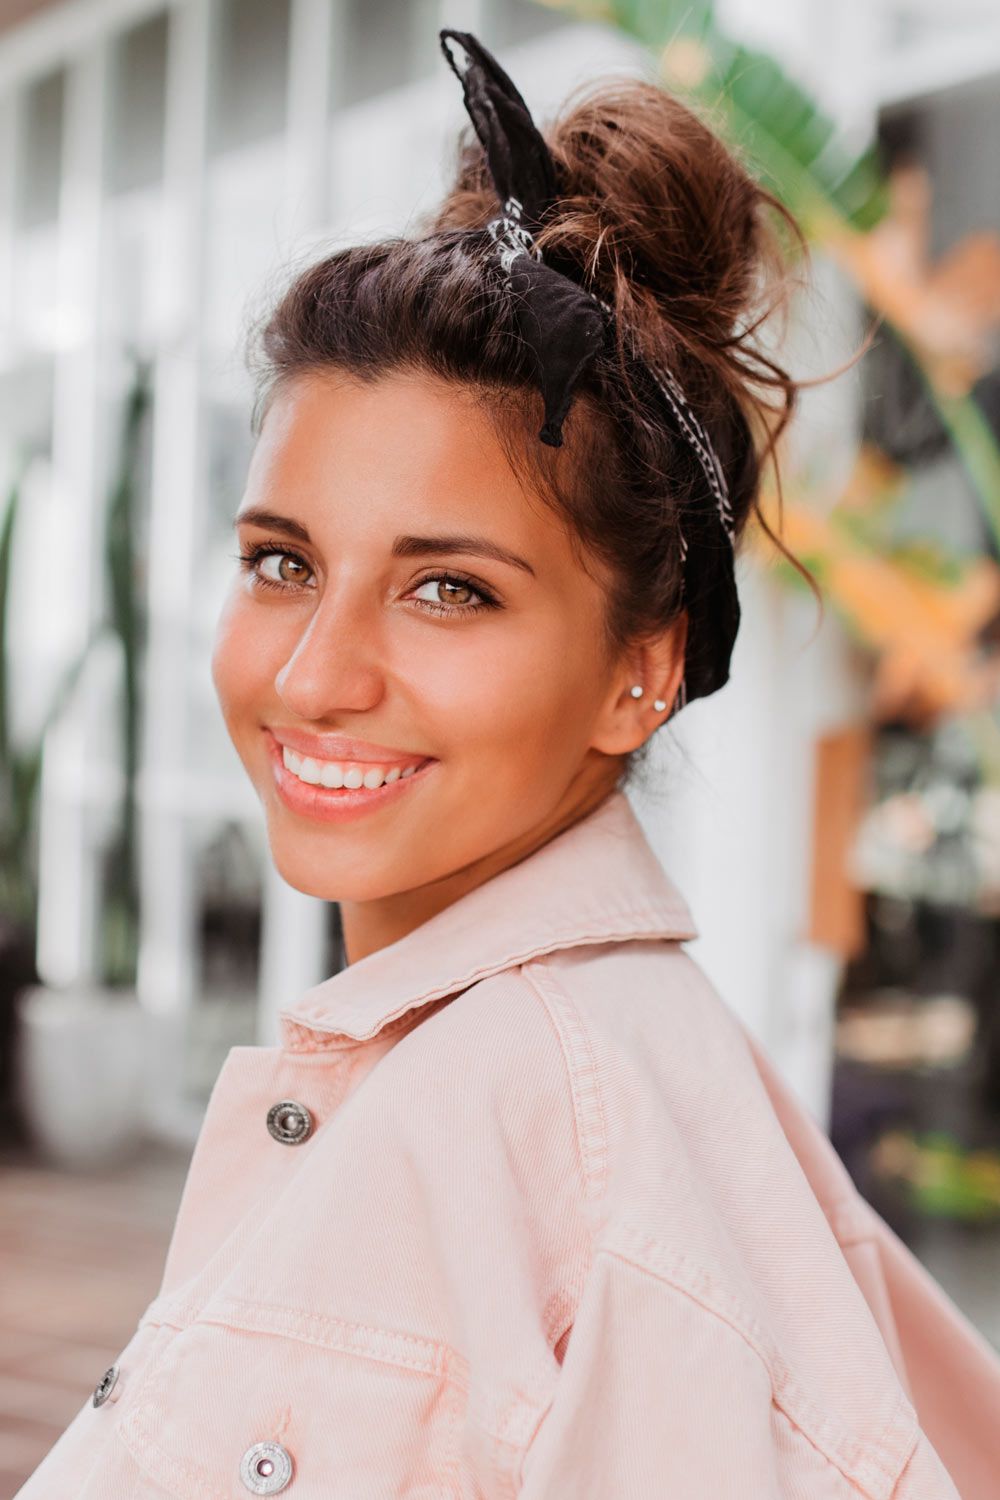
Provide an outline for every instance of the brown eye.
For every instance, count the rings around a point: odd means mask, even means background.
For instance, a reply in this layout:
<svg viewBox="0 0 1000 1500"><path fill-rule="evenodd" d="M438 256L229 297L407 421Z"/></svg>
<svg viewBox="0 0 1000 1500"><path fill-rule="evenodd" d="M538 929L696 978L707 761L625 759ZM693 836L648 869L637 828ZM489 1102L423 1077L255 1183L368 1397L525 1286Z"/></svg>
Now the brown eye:
<svg viewBox="0 0 1000 1500"><path fill-rule="evenodd" d="M415 597L428 603L457 608L468 607L481 600L483 596L470 584L458 578L439 577L425 580L415 591Z"/></svg>
<svg viewBox="0 0 1000 1500"><path fill-rule="evenodd" d="M441 580L438 584L440 598L444 603L461 604L467 603L475 594L471 586L461 581Z"/></svg>
<svg viewBox="0 0 1000 1500"><path fill-rule="evenodd" d="M271 565L276 565L273 572L263 576L270 576L273 581L292 584L301 582L309 573L308 567L299 559L292 554L282 553L272 553L264 560Z"/></svg>

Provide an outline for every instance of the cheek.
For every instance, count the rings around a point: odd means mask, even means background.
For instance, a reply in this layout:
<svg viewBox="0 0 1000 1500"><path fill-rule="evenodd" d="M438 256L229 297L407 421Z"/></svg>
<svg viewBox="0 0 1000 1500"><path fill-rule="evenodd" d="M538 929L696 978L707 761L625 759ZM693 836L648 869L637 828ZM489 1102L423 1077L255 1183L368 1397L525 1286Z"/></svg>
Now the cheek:
<svg viewBox="0 0 1000 1500"><path fill-rule="evenodd" d="M529 625L501 619L480 630L471 625L466 638L442 653L427 648L415 659L407 676L421 711L433 725L440 754L448 756L454 767L464 760L479 770L492 761L492 774L515 780L539 760L556 766L579 757L583 747L579 744L593 715L597 682L595 652L588 648L589 627L569 630L563 617L533 618Z"/></svg>
<svg viewBox="0 0 1000 1500"><path fill-rule="evenodd" d="M211 660L211 675L220 704L231 733L236 734L242 719L260 711L265 694L273 689L276 666L272 671L269 635L264 631L250 603L241 592L234 590L224 605L216 627Z"/></svg>

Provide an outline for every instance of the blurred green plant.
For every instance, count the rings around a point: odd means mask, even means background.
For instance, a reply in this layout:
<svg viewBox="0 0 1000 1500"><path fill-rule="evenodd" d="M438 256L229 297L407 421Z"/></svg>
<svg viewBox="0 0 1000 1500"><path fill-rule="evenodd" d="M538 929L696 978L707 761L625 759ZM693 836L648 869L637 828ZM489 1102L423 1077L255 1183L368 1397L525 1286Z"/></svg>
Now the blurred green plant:
<svg viewBox="0 0 1000 1500"><path fill-rule="evenodd" d="M769 54L750 48L728 36L716 23L713 5L706 0L540 0L545 5L613 25L647 46L658 56L661 78L672 90L693 96L712 113L712 122L729 144L750 159L761 182L795 213L810 239L822 238L830 224L846 224L862 232L872 228L888 209L887 188L873 147L858 153L847 149L834 124L817 103Z"/></svg>
<svg viewBox="0 0 1000 1500"><path fill-rule="evenodd" d="M731 42L706 22L706 36L711 46L712 84L722 98L736 140L761 169L765 185L783 201L793 201L806 233L818 238L834 219L864 233L880 221L888 207L888 194L873 147L854 155L838 137L835 124L771 56Z"/></svg>
<svg viewBox="0 0 1000 1500"><path fill-rule="evenodd" d="M22 500L24 480L30 460L22 454L7 494L0 533L0 918L11 927L23 930L34 929L37 908L37 862L35 854L35 815L44 736L65 709L83 669L96 635L69 665L58 684L35 738L28 744L17 744L12 733L10 706L9 598L13 564L15 527Z"/></svg>
<svg viewBox="0 0 1000 1500"><path fill-rule="evenodd" d="M109 496L104 555L108 608L106 628L119 642L122 665L119 726L122 779L117 834L108 851L103 908L101 965L103 982L115 986L135 985L139 940L138 817L136 790L138 768L141 706L141 662L145 646L145 614L137 562L137 533L140 492L139 472L147 415L151 405L151 366L136 355L132 382L127 394L117 470Z"/></svg>
<svg viewBox="0 0 1000 1500"><path fill-rule="evenodd" d="M77 654L64 669L36 734L28 744L17 744L11 730L9 659L9 602L16 526L29 459L21 456L9 488L0 529L0 919L22 930L33 930L37 915L37 803L45 734L65 711L97 643L110 635L119 641L122 662L120 740L123 777L117 832L108 853L101 931L100 981L112 985L134 984L138 946L139 904L138 898L136 785L140 707L140 660L144 642L144 617L136 573L136 522L140 447L151 394L149 364L135 357L133 379L126 397L121 444L105 517L104 557L107 609Z"/></svg>
<svg viewBox="0 0 1000 1500"><path fill-rule="evenodd" d="M872 1158L878 1177L898 1186L913 1207L926 1216L954 1222L993 1223L1000 1221L1000 1153L993 1147L969 1148L944 1129L917 1130L896 1128L882 1136L874 1145Z"/></svg>

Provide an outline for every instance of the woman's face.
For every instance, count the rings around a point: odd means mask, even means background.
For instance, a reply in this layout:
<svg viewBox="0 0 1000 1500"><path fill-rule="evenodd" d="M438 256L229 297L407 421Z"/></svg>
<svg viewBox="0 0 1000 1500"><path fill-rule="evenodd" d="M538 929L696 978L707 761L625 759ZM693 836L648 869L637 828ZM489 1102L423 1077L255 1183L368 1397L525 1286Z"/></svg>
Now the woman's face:
<svg viewBox="0 0 1000 1500"><path fill-rule="evenodd" d="M628 668L615 672L601 645L606 586L586 572L559 517L515 478L488 418L462 389L426 376L395 373L367 386L332 372L296 378L278 391L264 420L236 523L243 560L219 620L212 670L229 733L264 806L272 855L287 883L326 900L376 902L483 866L502 867L539 841L541 831L570 823L615 785L623 752L646 737L621 725Z"/></svg>

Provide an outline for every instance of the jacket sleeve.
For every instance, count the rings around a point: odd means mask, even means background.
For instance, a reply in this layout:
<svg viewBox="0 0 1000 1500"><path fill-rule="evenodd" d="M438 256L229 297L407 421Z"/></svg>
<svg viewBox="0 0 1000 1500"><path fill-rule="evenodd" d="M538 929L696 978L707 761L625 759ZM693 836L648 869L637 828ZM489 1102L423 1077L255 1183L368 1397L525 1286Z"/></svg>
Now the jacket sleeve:
<svg viewBox="0 0 1000 1500"><path fill-rule="evenodd" d="M536 1432L523 1464L521 1500L549 1500L557 1494L580 1500L642 1500L666 1494L726 1500L782 1500L787 1494L776 1470L770 1423L770 1382L766 1366L737 1330L655 1275L615 1254L601 1251L594 1262L571 1330L553 1400Z"/></svg>
<svg viewBox="0 0 1000 1500"><path fill-rule="evenodd" d="M958 1487L963 1500L993 1500L1000 1492L1000 1356L890 1227L868 1204L859 1203L857 1213L867 1227L867 1235L844 1249L854 1275L874 1313L919 1416L921 1427ZM911 1493L903 1487L900 1500Z"/></svg>
<svg viewBox="0 0 1000 1500"><path fill-rule="evenodd" d="M925 1465L944 1464L964 1500L996 1500L1000 1492L1000 1352L991 1346L903 1241L861 1196L827 1136L793 1094L755 1038L745 1031L773 1108L817 1198L835 1224L839 1245L874 1317L904 1387L915 1408L924 1437L901 1484L898 1500L922 1493L918 1478Z"/></svg>

